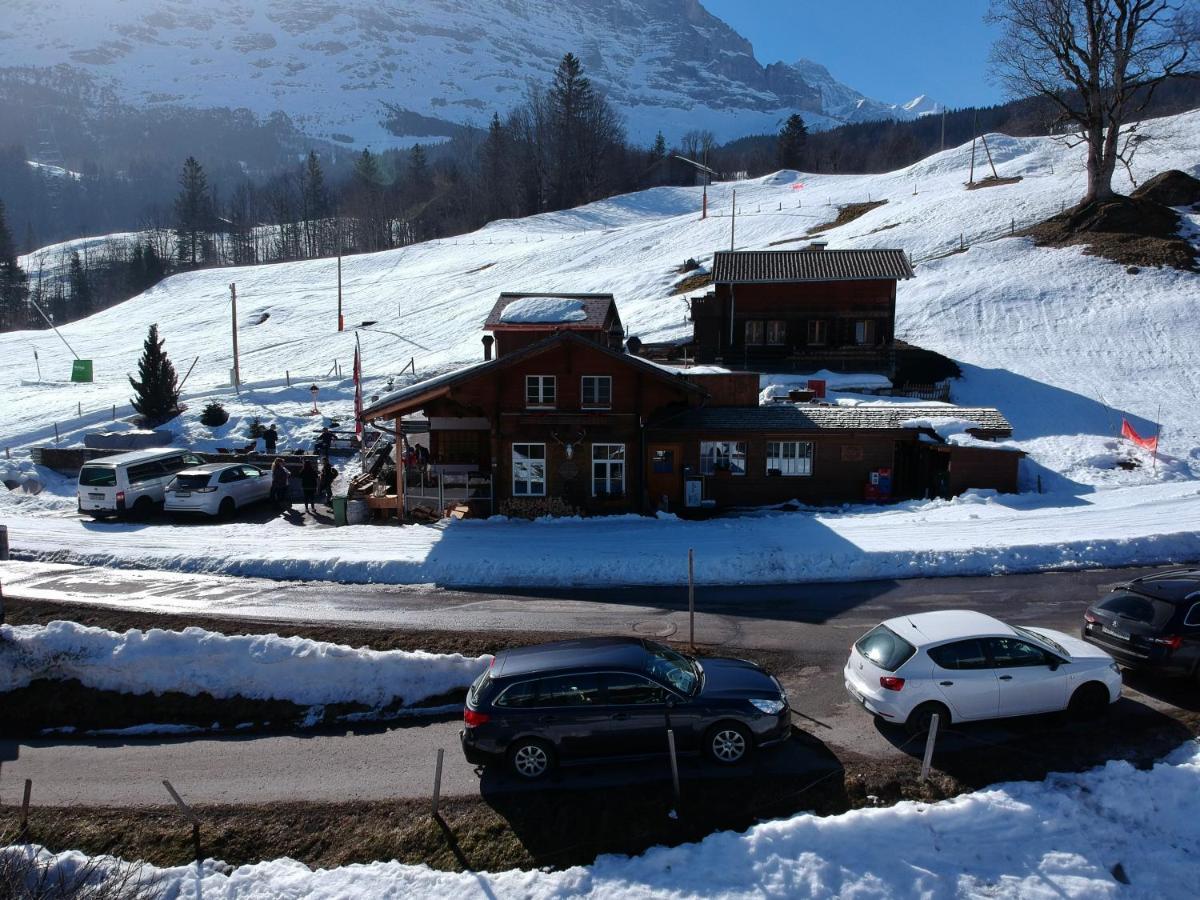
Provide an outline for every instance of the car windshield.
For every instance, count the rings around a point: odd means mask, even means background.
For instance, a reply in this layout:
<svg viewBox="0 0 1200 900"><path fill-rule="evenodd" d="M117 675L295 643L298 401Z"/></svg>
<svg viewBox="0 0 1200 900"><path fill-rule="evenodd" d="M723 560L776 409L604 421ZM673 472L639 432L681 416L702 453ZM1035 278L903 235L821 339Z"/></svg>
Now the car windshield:
<svg viewBox="0 0 1200 900"><path fill-rule="evenodd" d="M193 490L202 488L208 486L211 475L208 473L181 473L175 477L170 486L171 490Z"/></svg>
<svg viewBox="0 0 1200 900"><path fill-rule="evenodd" d="M693 660L662 645L649 642L645 645L649 655L646 669L647 673L666 682L681 692L692 695L699 687L701 671L699 665Z"/></svg>
<svg viewBox="0 0 1200 900"><path fill-rule="evenodd" d="M1097 608L1120 618L1161 628L1167 625L1177 608L1171 603L1141 595L1121 592L1112 594L1097 604Z"/></svg>
<svg viewBox="0 0 1200 900"><path fill-rule="evenodd" d="M1012 627L1015 632L1028 639L1032 639L1042 644L1051 648L1064 657L1070 656L1069 652L1059 644L1041 632L1019 626L1013 625Z"/></svg>
<svg viewBox="0 0 1200 900"><path fill-rule="evenodd" d="M116 485L116 469L110 466L85 466L80 470L79 484L85 487L111 487Z"/></svg>
<svg viewBox="0 0 1200 900"><path fill-rule="evenodd" d="M894 671L916 653L914 646L887 627L881 624L862 637L855 645L858 652L876 666L886 671Z"/></svg>

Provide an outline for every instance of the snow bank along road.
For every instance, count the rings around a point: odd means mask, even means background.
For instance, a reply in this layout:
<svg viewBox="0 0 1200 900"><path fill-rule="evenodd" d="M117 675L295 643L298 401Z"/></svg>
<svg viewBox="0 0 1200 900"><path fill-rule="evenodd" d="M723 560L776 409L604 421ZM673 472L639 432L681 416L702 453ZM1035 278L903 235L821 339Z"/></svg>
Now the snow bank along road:
<svg viewBox="0 0 1200 900"><path fill-rule="evenodd" d="M745 833L721 832L694 844L654 848L639 857L603 856L592 865L559 871L446 872L391 861L313 871L287 858L234 868L214 862L145 873L161 876L169 897L219 896L237 900L403 896L511 898L669 898L718 897L727 898L856 896L898 898L965 897L1171 900L1195 896L1195 848L1200 841L1200 817L1195 816L1194 799L1200 786L1200 746L1192 741L1146 772L1121 761L1086 773L1051 776L1043 782L1014 782L933 804L909 802L822 818L803 814L754 826ZM71 870L85 861L78 852L45 857Z"/></svg>
<svg viewBox="0 0 1200 900"><path fill-rule="evenodd" d="M883 508L858 507L825 513L768 513L753 517L695 522L627 516L583 520L501 521L452 521L433 526L380 527L363 525L334 529L297 528L281 518L265 524L187 525L98 523L77 518L7 517L13 555L26 559L277 578L456 586L576 586L678 584L686 575L687 549L695 548L697 581L708 584L773 583L986 574L1174 562L1200 557L1200 481L1185 481L1080 494L1004 495L972 493L951 501L916 501Z"/></svg>
<svg viewBox="0 0 1200 900"><path fill-rule="evenodd" d="M426 796L436 747L447 748L444 791L448 794L473 794L481 784L457 750L458 716L442 721L406 721L397 727L270 737L165 739L54 739L0 742L0 798L10 801L25 776L35 779L37 804L162 804L160 778L168 777L195 802L247 802L297 799L332 800ZM697 640L719 646L789 651L797 664L781 676L799 714L795 722L835 752L842 749L883 759L906 759L844 695L840 675L848 643L875 624L896 614L957 606L978 609L1020 624L1040 624L1072 631L1078 627L1083 608L1112 585L1142 572L1089 571L1069 573L780 587L707 588L698 591ZM39 564L11 563L0 567L8 595L72 601L93 597L104 606L267 618L276 599L281 618L323 621L346 616L387 627L675 635L687 634L686 591L658 588L534 593L526 595L322 585L291 585L139 572L99 572ZM769 764L797 768L824 765L826 761L798 747L788 756L762 754ZM1126 714L1170 713L1170 702L1132 693ZM582 786L604 787L606 772L572 773ZM1010 727L999 723L978 732L991 741L1012 737ZM100 589L90 596L85 588L95 580Z"/></svg>

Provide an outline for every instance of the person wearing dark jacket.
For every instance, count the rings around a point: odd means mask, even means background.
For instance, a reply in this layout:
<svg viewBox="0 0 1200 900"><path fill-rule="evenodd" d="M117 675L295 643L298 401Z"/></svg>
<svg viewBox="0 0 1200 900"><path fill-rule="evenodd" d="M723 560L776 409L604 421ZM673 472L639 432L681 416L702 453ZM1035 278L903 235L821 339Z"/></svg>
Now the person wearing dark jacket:
<svg viewBox="0 0 1200 900"><path fill-rule="evenodd" d="M265 445L265 452L268 454L275 454L278 441L278 432L275 424L273 424L263 432L263 437Z"/></svg>
<svg viewBox="0 0 1200 900"><path fill-rule="evenodd" d="M303 491L305 512L316 514L315 502L319 483L319 474L312 458L308 457L304 462L300 473L301 485Z"/></svg>
<svg viewBox="0 0 1200 900"><path fill-rule="evenodd" d="M320 470L319 487L319 497L324 503L332 503L332 485L337 476L337 470L330 463L328 456L323 458Z"/></svg>
<svg viewBox="0 0 1200 900"><path fill-rule="evenodd" d="M276 458L272 465L270 474L271 480L271 500L277 509L283 509L289 506L288 492L290 475L282 459Z"/></svg>

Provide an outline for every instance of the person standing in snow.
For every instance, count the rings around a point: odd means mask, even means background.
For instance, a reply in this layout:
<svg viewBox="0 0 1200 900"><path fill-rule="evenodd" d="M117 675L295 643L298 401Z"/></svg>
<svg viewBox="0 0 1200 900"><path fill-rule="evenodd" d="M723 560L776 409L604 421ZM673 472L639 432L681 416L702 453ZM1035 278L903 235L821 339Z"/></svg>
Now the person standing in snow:
<svg viewBox="0 0 1200 900"><path fill-rule="evenodd" d="M304 462L300 474L301 486L303 491L305 512L316 514L315 502L320 479L319 474L312 458L308 457Z"/></svg>
<svg viewBox="0 0 1200 900"><path fill-rule="evenodd" d="M322 461L320 472L319 485L319 497L323 502L328 504L332 502L332 485L337 476L337 470L330 463L329 457L325 456Z"/></svg>
<svg viewBox="0 0 1200 900"><path fill-rule="evenodd" d="M265 452L268 454L275 454L278 440L278 434L276 426L273 422L270 427L263 432L263 437L265 445Z"/></svg>
<svg viewBox="0 0 1200 900"><path fill-rule="evenodd" d="M282 459L276 457L271 468L271 500L277 509L284 509L290 505L288 495L290 475Z"/></svg>
<svg viewBox="0 0 1200 900"><path fill-rule="evenodd" d="M333 432L328 427L324 427L315 442L315 448L317 453L323 456L327 456L329 454L334 436Z"/></svg>

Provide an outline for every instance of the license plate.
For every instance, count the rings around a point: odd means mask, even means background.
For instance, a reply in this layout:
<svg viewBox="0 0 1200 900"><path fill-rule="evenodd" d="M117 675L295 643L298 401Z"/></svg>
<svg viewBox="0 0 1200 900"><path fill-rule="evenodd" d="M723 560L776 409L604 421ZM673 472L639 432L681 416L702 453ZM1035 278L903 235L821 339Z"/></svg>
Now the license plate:
<svg viewBox="0 0 1200 900"><path fill-rule="evenodd" d="M1116 629L1110 628L1107 626L1102 626L1101 630L1103 633L1119 639L1127 641L1130 640L1131 634Z"/></svg>
<svg viewBox="0 0 1200 900"><path fill-rule="evenodd" d="M88 495L90 499L99 500L103 500L105 496L101 493L89 493Z"/></svg>
<svg viewBox="0 0 1200 900"><path fill-rule="evenodd" d="M190 491L175 491L173 495L179 498L188 497L192 496Z"/></svg>
<svg viewBox="0 0 1200 900"><path fill-rule="evenodd" d="M855 689L853 687L849 687L848 690L857 701L861 703L864 702L864 696Z"/></svg>

